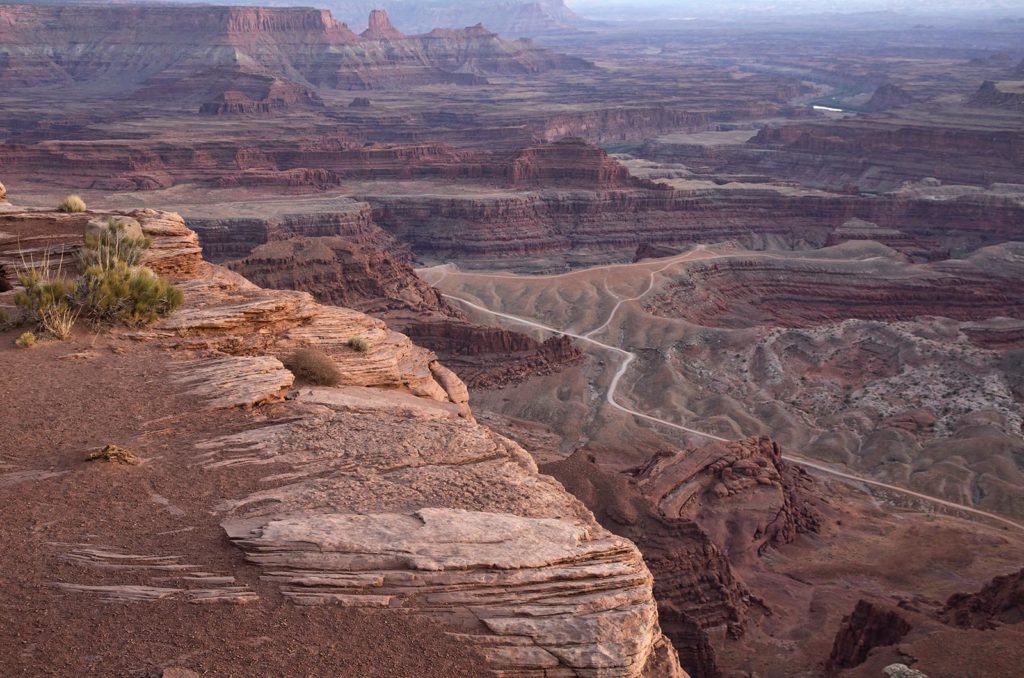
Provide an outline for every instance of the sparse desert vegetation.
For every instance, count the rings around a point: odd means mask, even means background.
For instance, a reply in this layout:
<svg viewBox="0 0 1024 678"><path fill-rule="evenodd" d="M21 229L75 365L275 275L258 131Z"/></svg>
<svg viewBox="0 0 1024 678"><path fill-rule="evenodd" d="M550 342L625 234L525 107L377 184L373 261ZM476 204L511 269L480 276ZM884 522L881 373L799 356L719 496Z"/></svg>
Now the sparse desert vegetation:
<svg viewBox="0 0 1024 678"><path fill-rule="evenodd" d="M364 337L353 337L348 340L347 345L353 350L359 353L366 353L369 349L369 343Z"/></svg>
<svg viewBox="0 0 1024 678"><path fill-rule="evenodd" d="M294 351L285 362L286 367L290 370L299 378L316 385L327 386L335 386L341 381L341 373L332 358L321 350L310 348L305 348Z"/></svg>
<svg viewBox="0 0 1024 678"><path fill-rule="evenodd" d="M23 332L15 341L16 346L20 348L32 348L37 342L36 335L32 332Z"/></svg>
<svg viewBox="0 0 1024 678"><path fill-rule="evenodd" d="M31 263L17 276L22 289L15 296L15 304L21 308L25 319L35 322L42 331L59 340L68 339L79 316L87 317L94 325L124 324L131 326L143 325L170 314L184 302L184 294L170 280L161 277L141 264L145 250L151 245L148 239L131 235L125 222L110 218L98 234L88 235L79 256L79 266L83 273L76 278L66 276L63 259L54 269L48 257L38 264Z"/></svg>
<svg viewBox="0 0 1024 678"><path fill-rule="evenodd" d="M60 204L58 207L58 211L66 213L81 213L87 211L87 206L85 202L80 196L72 194L67 196Z"/></svg>

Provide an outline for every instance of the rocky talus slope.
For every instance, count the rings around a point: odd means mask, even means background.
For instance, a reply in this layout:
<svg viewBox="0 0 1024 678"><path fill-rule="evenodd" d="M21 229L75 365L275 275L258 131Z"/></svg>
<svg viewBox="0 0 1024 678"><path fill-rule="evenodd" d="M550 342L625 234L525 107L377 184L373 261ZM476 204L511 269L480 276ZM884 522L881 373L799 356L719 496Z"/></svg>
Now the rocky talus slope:
<svg viewBox="0 0 1024 678"><path fill-rule="evenodd" d="M69 595L89 595L141 605L180 596L186 602L262 604L267 586L292 604L409 611L430 616L485 657L489 672L510 676L684 676L674 650L661 633L650 573L635 545L601 527L587 509L538 468L523 448L474 422L464 384L428 352L369 316L347 308L322 306L305 292L263 290L234 273L202 261L197 237L176 214L141 210L127 213L154 242L145 263L178 281L187 296L185 306L158 324L124 334L134 342L121 352L155 352L159 369L168 371L166 386L192 402L192 420L219 416L222 423L191 440L191 468L227 487L240 478L260 478L249 490L203 497L230 540L258 567L259 584L240 584L232 577L199 576L206 586L157 584L156 577L131 586L95 584L86 573L63 585ZM8 257L18 237L35 234L37 246L73 252L94 213L70 215L18 211L2 216L0 250ZM298 347L314 347L330 355L343 376L337 388L300 384L282 362ZM124 556L92 550L76 558L125 563ZM363 337L370 347L364 354L346 346L350 337ZM163 437L177 435L165 426Z"/></svg>

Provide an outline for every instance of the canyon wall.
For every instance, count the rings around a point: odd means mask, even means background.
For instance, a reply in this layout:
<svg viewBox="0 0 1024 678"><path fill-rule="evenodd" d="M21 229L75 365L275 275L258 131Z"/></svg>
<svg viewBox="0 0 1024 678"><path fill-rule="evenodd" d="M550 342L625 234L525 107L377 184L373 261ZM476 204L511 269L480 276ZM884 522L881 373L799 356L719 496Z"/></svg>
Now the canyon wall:
<svg viewBox="0 0 1024 678"><path fill-rule="evenodd" d="M409 38L394 29L385 13L374 14L373 27L359 36L324 10L298 8L127 6L107 5L59 7L10 5L0 8L0 40L12 48L0 64L0 85L11 87L75 87L84 83L131 92L144 99L195 105L205 113L263 112L300 104L316 104L313 88L357 89L430 84L472 85L486 82L486 76L535 73L551 69L587 69L593 67L583 60L555 54L525 41L506 42L484 29L447 30Z"/></svg>

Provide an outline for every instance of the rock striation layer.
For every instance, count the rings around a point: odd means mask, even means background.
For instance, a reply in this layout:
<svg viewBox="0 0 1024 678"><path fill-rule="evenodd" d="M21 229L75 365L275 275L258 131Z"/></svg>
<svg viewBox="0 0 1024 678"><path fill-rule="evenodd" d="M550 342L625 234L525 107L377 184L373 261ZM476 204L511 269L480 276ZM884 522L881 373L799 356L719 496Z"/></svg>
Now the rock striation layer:
<svg viewBox="0 0 1024 678"><path fill-rule="evenodd" d="M969 258L914 266L901 261L885 248L874 247L880 257L866 257L871 251L864 251L864 259L840 262L826 258L808 259L765 256L726 258L691 267L687 276L647 302L647 308L658 315L685 318L705 326L741 327L764 323L793 327L810 327L853 318L882 321L900 321L922 316L940 316L963 321L974 321L997 317L1024 318L1020 283L1024 278L1024 269L1021 265L1023 248L1015 242L981 249ZM857 246L850 243L835 251L852 251Z"/></svg>
<svg viewBox="0 0 1024 678"><path fill-rule="evenodd" d="M549 52L525 41L507 42L488 32L471 29L408 38L394 28L384 12L373 12L368 30L360 37L325 10L290 8L171 6L128 7L113 5L58 7L9 5L0 9L0 39L10 50L0 64L0 85L10 87L105 85L152 100L197 104L207 113L265 112L298 104L315 104L315 88L372 89L386 85L459 84L468 85L485 82L488 74L530 73L556 68L589 69L589 63Z"/></svg>
<svg viewBox="0 0 1024 678"><path fill-rule="evenodd" d="M445 301L441 293L421 280L403 258L374 247L354 242L342 237L296 237L260 245L244 259L228 264L231 268L262 287L310 292L322 303L353 308L381 319L392 329L410 337L418 344L436 352L470 387L477 388L513 383L532 375L553 373L580 360L583 354L568 337L555 337L542 342L527 335L502 328L471 323L460 312Z"/></svg>

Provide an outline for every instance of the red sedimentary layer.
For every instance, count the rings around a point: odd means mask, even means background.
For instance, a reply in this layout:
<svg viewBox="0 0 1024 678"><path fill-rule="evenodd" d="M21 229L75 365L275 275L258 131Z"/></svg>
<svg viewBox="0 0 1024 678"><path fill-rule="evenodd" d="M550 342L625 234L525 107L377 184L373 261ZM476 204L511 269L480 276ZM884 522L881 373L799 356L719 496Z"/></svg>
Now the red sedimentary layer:
<svg viewBox="0 0 1024 678"><path fill-rule="evenodd" d="M0 6L0 42L15 49L0 63L0 87L105 82L156 100L189 101L182 94L209 97L210 74L222 69L240 76L256 74L305 86L368 90L385 84L484 83L486 74L527 73L559 68L590 68L589 63L550 52L523 41L509 42L489 33L471 30L424 37L406 37L395 29L382 11L372 13L368 30L360 37L324 10L298 8L126 6L93 6L68 7Z"/></svg>
<svg viewBox="0 0 1024 678"><path fill-rule="evenodd" d="M842 669L855 667L863 663L874 648L892 645L898 642L910 632L912 627L897 611L860 599L851 615L844 618L843 623L836 636L826 669L830 673L834 673Z"/></svg>
<svg viewBox="0 0 1024 678"><path fill-rule="evenodd" d="M435 351L470 387L479 388L517 382L529 376L556 372L582 358L582 353L568 337L555 337L542 342L526 335L501 328L474 324L447 303L439 292L418 277L403 257L392 254L371 242L359 243L344 237L294 237L284 240L271 241L257 247L243 259L230 263L230 267L258 285L268 288L297 290L311 293L322 303L352 308L383 319L390 328L407 335L420 345Z"/></svg>
<svg viewBox="0 0 1024 678"><path fill-rule="evenodd" d="M793 195L772 190L704 189L690 191L634 189L598 191L517 193L491 197L414 197L362 196L373 205L376 222L418 251L439 256L474 258L564 254L575 249L633 252L641 243L664 244L735 241L757 249L767 244L792 248L819 247L836 239L836 228L856 217L884 226L898 226L912 255L941 250L943 243L954 239L977 246L1010 240L1024 217L1024 206L1009 197L969 196L943 202L898 196L885 196L872 200L840 195Z"/></svg>
<svg viewBox="0 0 1024 678"><path fill-rule="evenodd" d="M929 124L867 116L843 120L833 123L796 124L762 129L749 145L758 150L754 155L740 150L735 162L723 162L722 169L742 170L780 177L795 178L813 185L854 185L868 180L868 186L898 187L903 181L934 177L953 183L988 185L993 182L1020 182L1020 167L1024 162L1024 136L1019 125L976 126L933 123ZM872 172L872 177L861 177L869 168ZM956 158L952 162L941 158Z"/></svg>
<svg viewBox="0 0 1024 678"><path fill-rule="evenodd" d="M952 596L939 615L945 622L961 628L980 629L992 629L1004 624L1017 624L1024 623L1024 569L1009 575L996 577L979 591L971 594L962 593Z"/></svg>
<svg viewBox="0 0 1024 678"><path fill-rule="evenodd" d="M1024 268L1020 264L1020 246L1009 244L985 248L969 259L914 266L892 262L885 266L866 261L801 260L764 257L724 259L691 267L689 275L647 302L647 309L660 315L686 318L703 326L743 326L762 323L804 327L852 318L886 321L905 320L920 316L942 316L964 321L1001 317L1024 318Z"/></svg>

